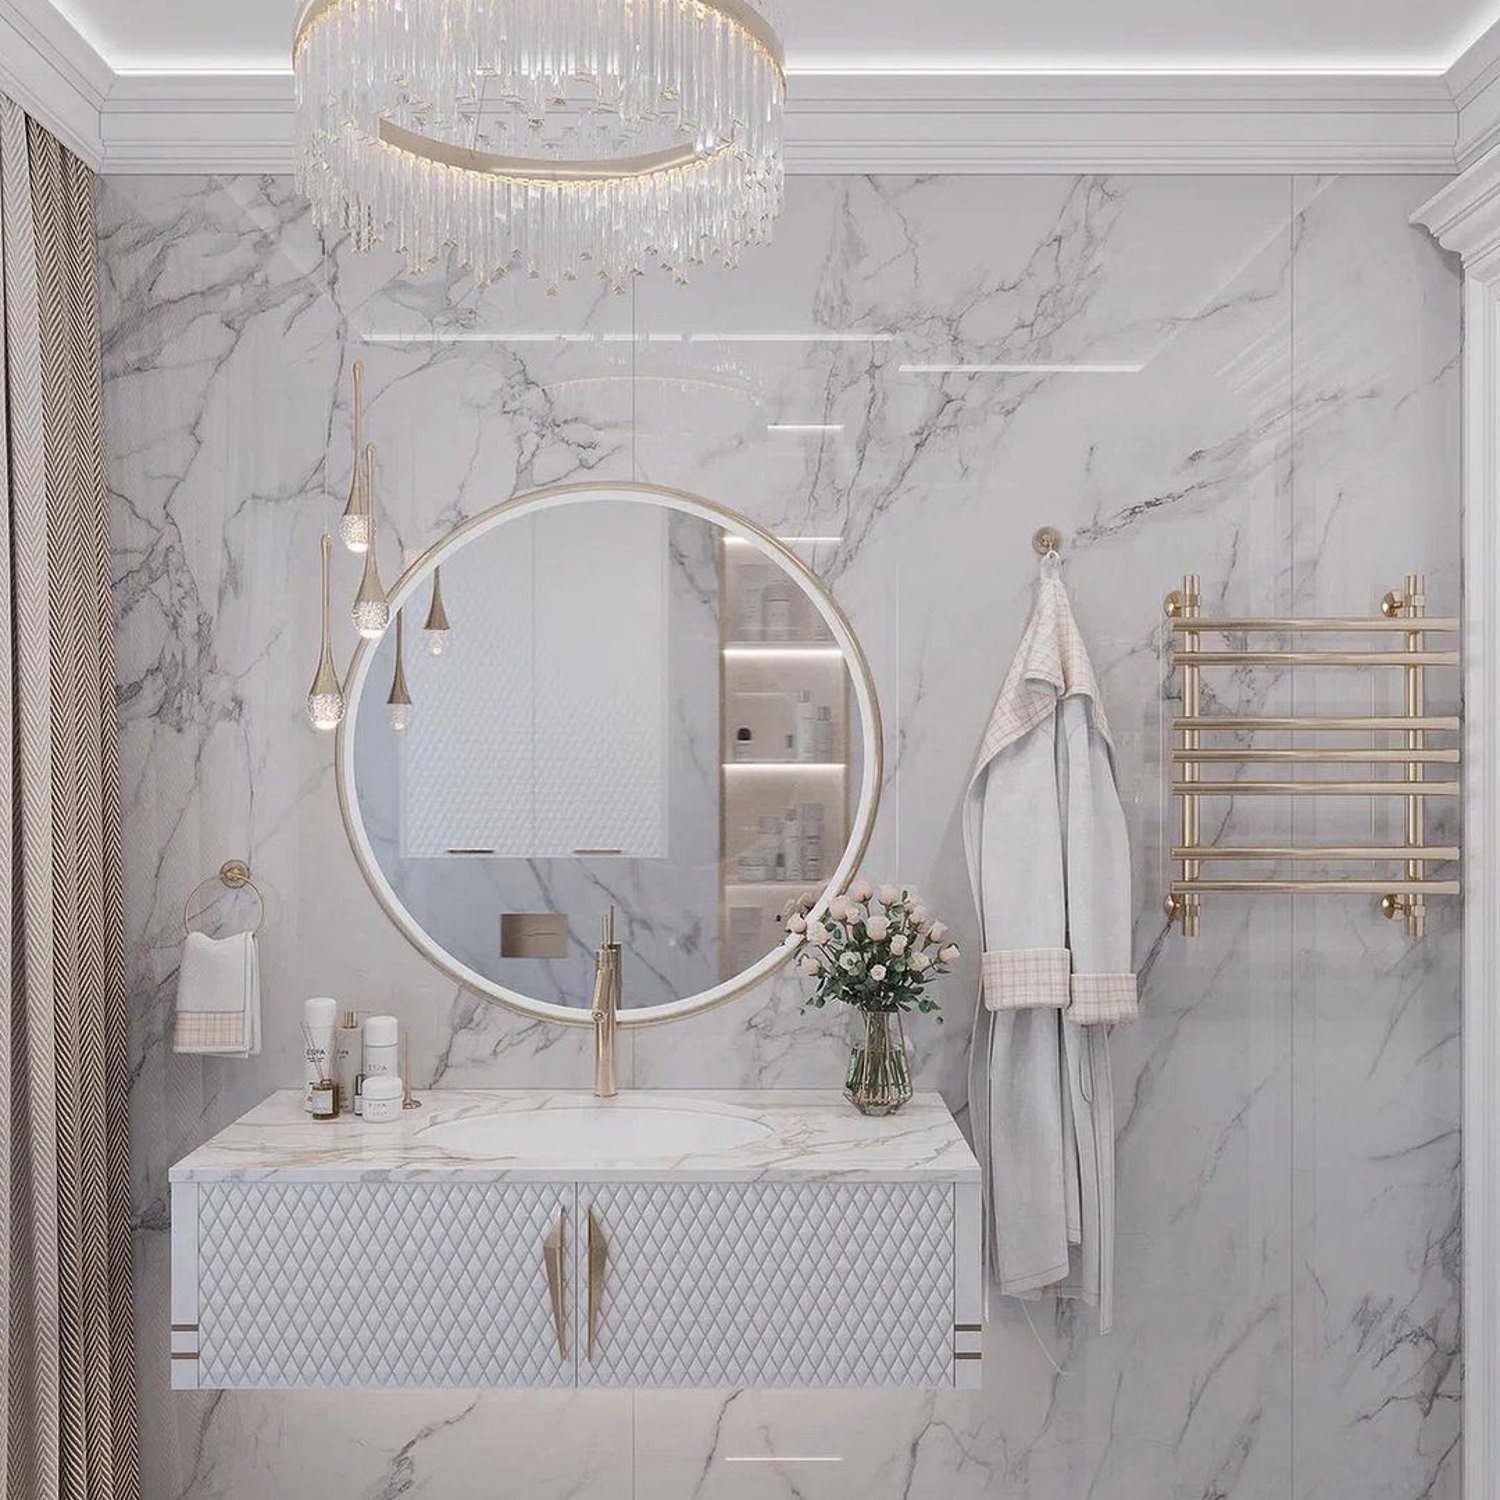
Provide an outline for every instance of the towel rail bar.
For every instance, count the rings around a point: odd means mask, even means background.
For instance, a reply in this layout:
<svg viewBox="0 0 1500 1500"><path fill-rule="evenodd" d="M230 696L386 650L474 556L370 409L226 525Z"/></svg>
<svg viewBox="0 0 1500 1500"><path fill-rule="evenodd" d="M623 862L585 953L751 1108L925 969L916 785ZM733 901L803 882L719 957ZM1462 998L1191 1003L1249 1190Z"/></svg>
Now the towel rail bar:
<svg viewBox="0 0 1500 1500"><path fill-rule="evenodd" d="M1370 748L1298 748L1226 747L1172 751L1171 761L1181 763L1375 764L1400 763L1405 764L1424 763L1459 764L1460 752L1455 748L1422 749Z"/></svg>
<svg viewBox="0 0 1500 1500"><path fill-rule="evenodd" d="M1271 732L1391 732L1417 730L1458 732L1463 721L1457 716L1409 716L1405 715L1268 717L1240 716L1200 716L1173 718L1171 727L1176 731Z"/></svg>
<svg viewBox="0 0 1500 1500"><path fill-rule="evenodd" d="M1303 861L1404 861L1418 859L1434 862L1450 862L1460 860L1461 852L1458 845L1434 845L1419 847L1401 845L1331 846L1177 846L1172 849L1171 858L1177 860L1211 861L1218 860Z"/></svg>
<svg viewBox="0 0 1500 1500"><path fill-rule="evenodd" d="M1173 881L1171 891L1174 896L1190 896L1202 894L1364 894L1396 897L1418 897L1428 895L1461 895L1461 882L1432 880L1414 881L1347 880L1341 879L1208 880Z"/></svg>
<svg viewBox="0 0 1500 1500"><path fill-rule="evenodd" d="M1460 653L1456 651L1346 651L1305 649L1301 650L1231 650L1219 651L1185 650L1172 652L1172 663L1177 666L1257 666L1422 667L1455 666L1460 664Z"/></svg>
<svg viewBox="0 0 1500 1500"><path fill-rule="evenodd" d="M1411 632L1408 621L1402 617L1377 619L1364 617L1273 618L1205 617L1189 621L1175 618L1171 623L1172 630L1222 634L1293 633L1386 634ZM1462 627L1457 617L1423 617L1423 633L1458 633Z"/></svg>
<svg viewBox="0 0 1500 1500"><path fill-rule="evenodd" d="M1180 835L1171 852L1181 877L1170 883L1165 909L1187 937L1197 935L1204 895L1265 893L1376 894L1386 917L1402 919L1411 938L1425 934L1427 897L1460 894L1459 881L1428 879L1429 866L1460 859L1458 844L1427 844L1427 798L1459 796L1460 747L1433 745L1428 735L1460 733L1460 715L1427 713L1424 675L1429 668L1459 666L1460 651L1430 648L1430 637L1460 633L1459 616L1427 616L1424 578L1413 573L1381 600L1380 617L1261 617L1203 614L1200 578L1190 574L1166 602L1172 668L1183 672L1180 711L1170 720L1175 742L1165 759L1178 773L1168 792L1181 803ZM1218 846L1203 843L1200 830L1203 798L1273 797L1403 799L1401 842L1333 845ZM1404 690L1401 712L1389 714L1205 715L1201 673L1208 667L1400 669ZM1391 863L1402 867L1391 879L1281 874L1257 878L1205 879L1202 867L1220 861ZM1400 779L1304 779L1204 780L1205 768L1258 765L1293 767L1314 766L1399 767ZM1381 744L1317 743L1262 745L1255 736L1274 732L1297 736L1326 733L1400 736ZM1400 642L1373 642L1373 650L1296 644L1300 636L1400 636ZM1273 650L1236 644L1237 637L1286 636ZM1204 737L1232 733L1245 737L1241 743L1204 744ZM1221 637L1220 649L1202 649L1204 635ZM1427 779L1433 766L1444 779Z"/></svg>
<svg viewBox="0 0 1500 1500"><path fill-rule="evenodd" d="M1295 797L1336 796L1374 797L1379 796L1434 796L1457 797L1462 792L1458 781L1435 781L1420 783L1393 780L1363 781L1308 780L1303 781L1244 780L1240 781L1190 782L1174 783L1171 788L1172 795L1185 797L1284 796Z"/></svg>

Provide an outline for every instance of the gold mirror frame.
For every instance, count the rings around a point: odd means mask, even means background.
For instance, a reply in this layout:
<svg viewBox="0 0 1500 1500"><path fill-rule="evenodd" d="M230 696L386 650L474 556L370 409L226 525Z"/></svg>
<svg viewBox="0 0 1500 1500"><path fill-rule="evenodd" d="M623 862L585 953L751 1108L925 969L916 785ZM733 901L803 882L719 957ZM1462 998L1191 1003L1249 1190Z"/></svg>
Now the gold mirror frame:
<svg viewBox="0 0 1500 1500"><path fill-rule="evenodd" d="M409 565L388 593L393 621L434 569L470 540L524 515L598 499L660 505L711 522L753 544L787 571L818 609L844 654L858 708L865 749L865 771L849 839L810 916L822 916L832 898L849 886L867 850L878 811L884 774L883 737L878 696L870 667L850 621L822 581L777 537L740 513L688 492L642 483L622 481L551 486L520 494L460 524ZM355 859L378 904L409 943L442 973L479 997L529 1018L582 1028L592 1027L584 982L578 1007L557 1005L512 991L463 964L436 943L403 907L380 867L368 840L353 781L354 729L363 693L382 637L358 643L344 684L348 707L335 741L336 782L341 816ZM790 960L793 951L783 945L737 976L699 994L663 1004L621 1009L618 1025L625 1029L638 1029L707 1013L766 983Z"/></svg>

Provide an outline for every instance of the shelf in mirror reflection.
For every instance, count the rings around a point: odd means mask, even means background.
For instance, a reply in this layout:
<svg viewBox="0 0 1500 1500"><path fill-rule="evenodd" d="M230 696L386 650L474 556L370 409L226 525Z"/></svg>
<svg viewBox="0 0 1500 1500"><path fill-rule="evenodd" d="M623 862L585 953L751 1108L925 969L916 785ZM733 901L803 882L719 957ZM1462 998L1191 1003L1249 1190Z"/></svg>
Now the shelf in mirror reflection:
<svg viewBox="0 0 1500 1500"><path fill-rule="evenodd" d="M811 657L825 657L842 661L843 657L842 648L825 640L808 640L804 641L743 641L726 644L723 648L723 654L727 657L804 656Z"/></svg>
<svg viewBox="0 0 1500 1500"><path fill-rule="evenodd" d="M790 760L773 760L745 761L724 761L724 770L747 771L791 771L842 772L848 769L846 762L809 762Z"/></svg>

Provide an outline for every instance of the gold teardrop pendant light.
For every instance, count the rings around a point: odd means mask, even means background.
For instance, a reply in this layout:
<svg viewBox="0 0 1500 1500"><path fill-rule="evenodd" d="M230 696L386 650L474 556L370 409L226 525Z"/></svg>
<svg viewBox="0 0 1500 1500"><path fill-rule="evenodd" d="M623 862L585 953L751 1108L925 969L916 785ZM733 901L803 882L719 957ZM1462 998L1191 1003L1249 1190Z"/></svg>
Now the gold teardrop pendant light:
<svg viewBox="0 0 1500 1500"><path fill-rule="evenodd" d="M354 469L348 500L339 522L340 536L346 548L357 555L370 549L373 537L373 510L361 458L363 443L363 362L356 360L353 367L354 396L353 401L354 445Z"/></svg>
<svg viewBox="0 0 1500 1500"><path fill-rule="evenodd" d="M424 635L428 653L433 657L440 657L446 648L451 629L442 594L440 567L434 567L433 580L429 610L424 625Z"/></svg>
<svg viewBox="0 0 1500 1500"><path fill-rule="evenodd" d="M364 489L369 529L362 579L351 610L352 619L361 637L372 640L379 638L390 623L389 602L379 576L376 543L377 530L375 518L373 489L375 444L367 444L364 449Z"/></svg>
<svg viewBox="0 0 1500 1500"><path fill-rule="evenodd" d="M405 731L410 723L413 706L404 671L404 611L398 611L396 619L395 650L395 663L391 687L387 702L388 713L392 730L398 733Z"/></svg>
<svg viewBox="0 0 1500 1500"><path fill-rule="evenodd" d="M316 729L326 732L336 729L344 717L346 705L344 695L333 660L330 630L330 561L332 545L331 538L325 530L320 539L321 576L321 643L317 670L307 697L307 712L309 720Z"/></svg>

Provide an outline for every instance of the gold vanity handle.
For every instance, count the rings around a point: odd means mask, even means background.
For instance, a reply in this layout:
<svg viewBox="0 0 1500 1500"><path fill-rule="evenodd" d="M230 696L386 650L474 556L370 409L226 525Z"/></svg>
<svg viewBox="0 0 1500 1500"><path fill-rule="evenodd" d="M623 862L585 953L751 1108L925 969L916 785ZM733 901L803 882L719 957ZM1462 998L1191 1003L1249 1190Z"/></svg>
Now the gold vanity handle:
<svg viewBox="0 0 1500 1500"><path fill-rule="evenodd" d="M545 1268L559 1356L566 1358L563 1286L564 1227L564 1211L559 1209L556 1224L546 1235L543 1242L543 1262Z"/></svg>
<svg viewBox="0 0 1500 1500"><path fill-rule="evenodd" d="M590 1207L587 1216L587 1256L589 1280L588 1289L588 1313L587 1346L588 1359L592 1363L595 1357L595 1342L607 1263L607 1243L593 1211Z"/></svg>

